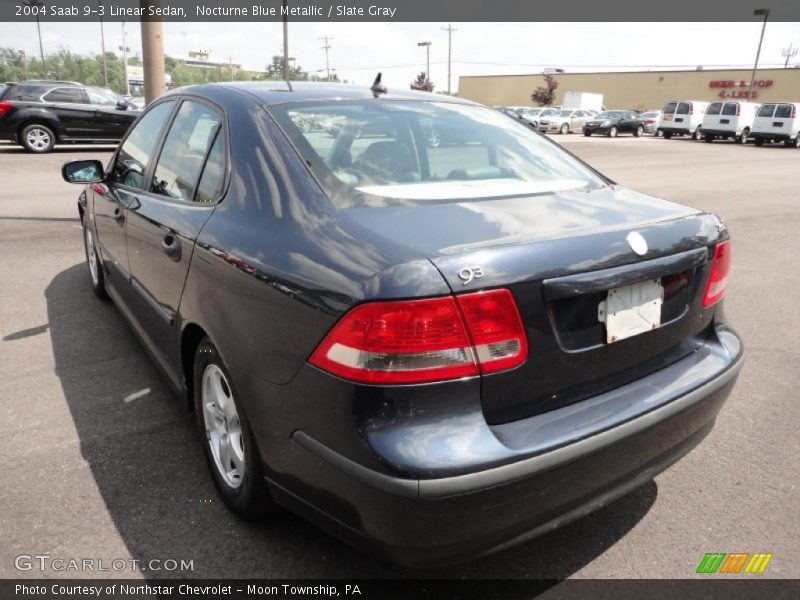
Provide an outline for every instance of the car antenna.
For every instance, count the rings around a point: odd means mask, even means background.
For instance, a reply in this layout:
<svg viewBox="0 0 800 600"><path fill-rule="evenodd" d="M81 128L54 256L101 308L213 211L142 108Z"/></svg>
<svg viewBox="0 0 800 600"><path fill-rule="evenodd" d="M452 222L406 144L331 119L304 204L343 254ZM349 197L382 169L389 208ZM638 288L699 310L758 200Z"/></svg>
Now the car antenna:
<svg viewBox="0 0 800 600"><path fill-rule="evenodd" d="M378 98L381 94L389 93L387 87L381 83L382 73L379 72L376 77L370 89L372 92L374 98Z"/></svg>

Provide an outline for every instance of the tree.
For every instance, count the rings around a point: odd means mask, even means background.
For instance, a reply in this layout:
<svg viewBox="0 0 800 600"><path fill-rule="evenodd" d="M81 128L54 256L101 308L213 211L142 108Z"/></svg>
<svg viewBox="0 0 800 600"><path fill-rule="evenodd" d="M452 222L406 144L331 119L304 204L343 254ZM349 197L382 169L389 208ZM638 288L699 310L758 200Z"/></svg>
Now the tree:
<svg viewBox="0 0 800 600"><path fill-rule="evenodd" d="M427 73L421 71L417 76L415 80L411 84L411 90L417 90L431 92L434 90L434 85L432 81L428 79Z"/></svg>
<svg viewBox="0 0 800 600"><path fill-rule="evenodd" d="M558 87L558 83L553 74L548 73L544 75L545 82L545 86L537 87L531 96L532 101L539 104L541 106L548 106L552 104L555 98L555 91Z"/></svg>
<svg viewBox="0 0 800 600"><path fill-rule="evenodd" d="M266 66L266 78L274 80L285 80L284 74L283 57L282 55L273 55L271 59L271 63ZM301 67L291 64L294 62L290 58L289 65L289 79L293 81L304 81L308 80L308 73L304 71Z"/></svg>

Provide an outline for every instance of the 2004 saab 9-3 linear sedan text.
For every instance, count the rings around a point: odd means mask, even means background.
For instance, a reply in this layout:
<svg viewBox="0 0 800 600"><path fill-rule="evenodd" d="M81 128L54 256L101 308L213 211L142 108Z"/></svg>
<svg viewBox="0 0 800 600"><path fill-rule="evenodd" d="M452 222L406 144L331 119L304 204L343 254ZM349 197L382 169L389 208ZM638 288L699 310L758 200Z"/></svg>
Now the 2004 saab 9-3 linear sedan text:
<svg viewBox="0 0 800 600"><path fill-rule="evenodd" d="M743 353L739 338L726 324L721 307L732 259L727 227L713 215L628 190L612 182L535 131L497 111L456 98L321 84L272 83L206 85L175 90L154 102L136 122L105 170L98 161L74 161L63 166L66 180L89 184L79 199L89 271L96 294L111 296L177 390L193 405L213 478L226 504L243 517L260 516L276 505L286 506L355 543L378 549L389 559L417 565L456 561L506 547L576 518L640 486L688 452L709 432L740 371ZM462 132L458 143L429 146L429 127ZM342 124L332 138L321 125L332 120Z"/></svg>

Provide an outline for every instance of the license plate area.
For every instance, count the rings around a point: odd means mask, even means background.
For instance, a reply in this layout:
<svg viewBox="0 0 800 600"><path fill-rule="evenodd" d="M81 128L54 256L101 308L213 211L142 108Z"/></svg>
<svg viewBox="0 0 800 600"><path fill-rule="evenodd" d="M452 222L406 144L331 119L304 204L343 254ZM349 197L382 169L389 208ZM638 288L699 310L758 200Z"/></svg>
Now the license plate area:
<svg viewBox="0 0 800 600"><path fill-rule="evenodd" d="M664 289L659 278L608 290L606 299L598 304L598 321L605 323L606 335L606 343L611 344L661 327L662 307L664 300Z"/></svg>

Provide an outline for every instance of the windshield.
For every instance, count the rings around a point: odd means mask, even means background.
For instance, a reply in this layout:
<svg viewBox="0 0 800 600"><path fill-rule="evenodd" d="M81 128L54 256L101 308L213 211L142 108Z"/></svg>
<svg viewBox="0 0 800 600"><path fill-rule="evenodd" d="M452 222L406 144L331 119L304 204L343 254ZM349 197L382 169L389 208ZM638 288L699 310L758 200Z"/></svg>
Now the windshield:
<svg viewBox="0 0 800 600"><path fill-rule="evenodd" d="M611 119L616 118L622 115L624 113L621 111L605 111L598 114L597 117L599 119Z"/></svg>
<svg viewBox="0 0 800 600"><path fill-rule="evenodd" d="M290 103L275 105L269 109L333 201L338 206L383 206L389 204L423 202L445 202L550 193L560 191L601 187L605 183L598 175L523 124L488 108L444 102L393 101L340 101L329 103Z"/></svg>
<svg viewBox="0 0 800 600"><path fill-rule="evenodd" d="M558 116L565 117L569 117L572 115L573 111L569 110L561 110L563 111L559 111Z"/></svg>

